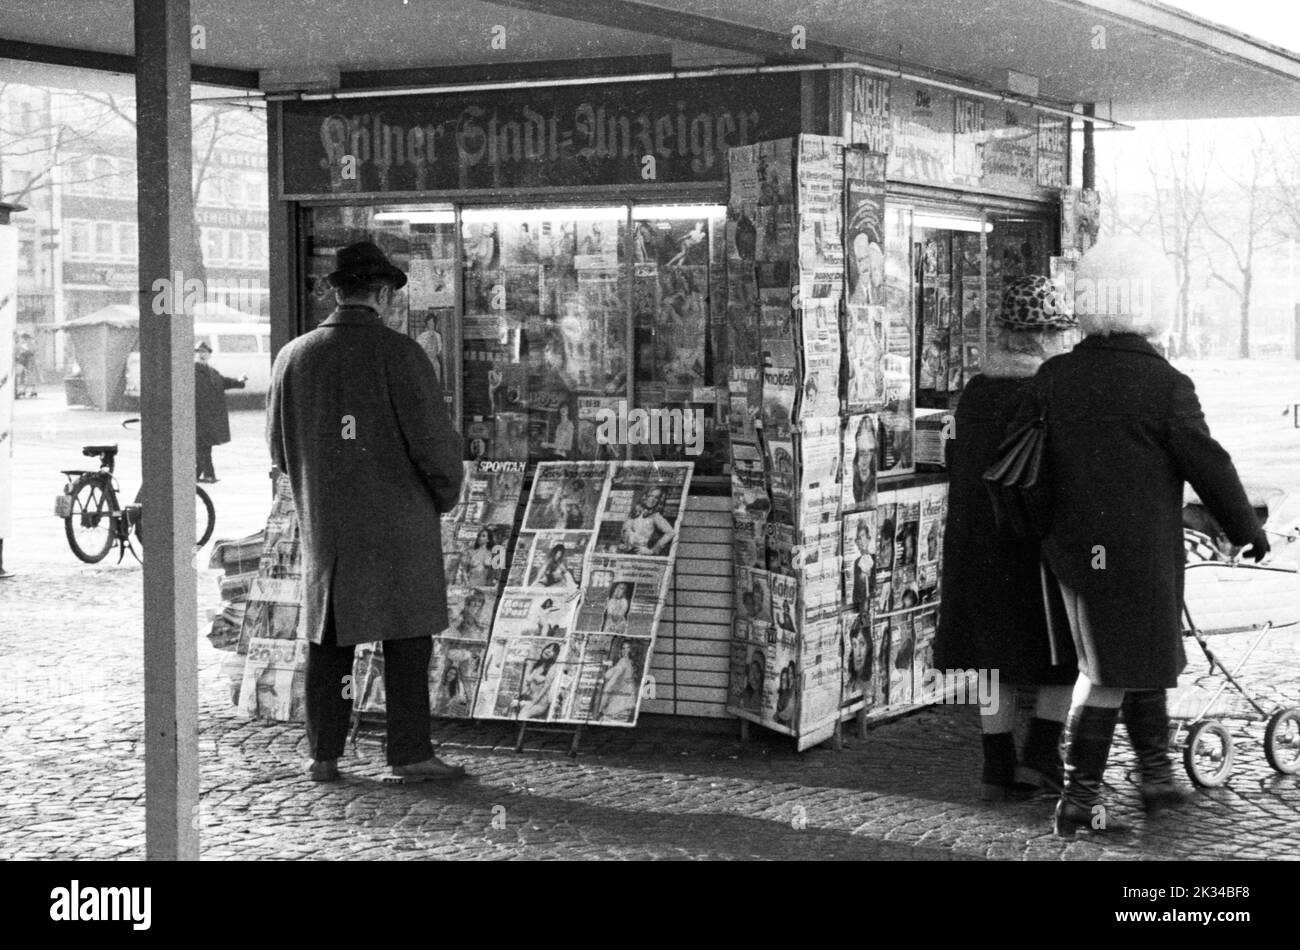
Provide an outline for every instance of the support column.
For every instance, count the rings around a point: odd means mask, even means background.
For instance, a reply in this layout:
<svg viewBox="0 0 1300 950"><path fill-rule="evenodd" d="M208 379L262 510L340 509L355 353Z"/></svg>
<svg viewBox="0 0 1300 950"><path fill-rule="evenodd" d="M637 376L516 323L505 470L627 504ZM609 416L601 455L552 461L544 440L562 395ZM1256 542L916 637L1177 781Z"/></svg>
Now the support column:
<svg viewBox="0 0 1300 950"><path fill-rule="evenodd" d="M1083 189L1095 189L1095 165L1094 124L1090 119L1095 116L1095 103L1086 103L1083 107L1083 148L1082 153L1081 184Z"/></svg>
<svg viewBox="0 0 1300 950"><path fill-rule="evenodd" d="M190 0L134 0L135 25L139 242L142 457L144 492L144 630L146 857L151 860L194 860L198 858L197 667L197 598L193 553L195 537L195 471L193 317L180 305L184 295L186 228L192 227L190 81ZM173 291L160 295L164 305L154 307L159 278Z"/></svg>

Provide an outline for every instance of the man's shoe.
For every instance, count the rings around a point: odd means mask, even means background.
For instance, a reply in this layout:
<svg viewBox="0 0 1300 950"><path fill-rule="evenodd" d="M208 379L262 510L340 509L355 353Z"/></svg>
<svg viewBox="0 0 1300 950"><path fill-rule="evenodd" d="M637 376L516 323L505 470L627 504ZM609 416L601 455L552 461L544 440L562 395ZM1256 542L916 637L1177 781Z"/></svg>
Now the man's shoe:
<svg viewBox="0 0 1300 950"><path fill-rule="evenodd" d="M449 764L441 760L435 755L423 761L406 765L391 765L386 781L401 783L456 780L465 777L467 773L463 766Z"/></svg>
<svg viewBox="0 0 1300 950"><path fill-rule="evenodd" d="M332 782L337 781L341 778L336 759L310 760L306 771L312 781L321 782Z"/></svg>

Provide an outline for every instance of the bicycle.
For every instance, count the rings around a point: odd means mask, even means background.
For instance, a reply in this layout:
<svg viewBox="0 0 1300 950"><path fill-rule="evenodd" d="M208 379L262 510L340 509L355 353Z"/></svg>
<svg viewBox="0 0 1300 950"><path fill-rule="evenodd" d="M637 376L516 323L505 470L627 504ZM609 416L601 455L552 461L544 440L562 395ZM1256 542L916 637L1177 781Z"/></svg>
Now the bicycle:
<svg viewBox="0 0 1300 950"><path fill-rule="evenodd" d="M143 563L143 506L141 501L142 487L131 505L119 504L117 481L113 476L118 445L83 445L82 455L99 459L99 470L61 470L69 482L56 498L54 515L64 520L66 537L73 554L86 563L97 563L105 558L115 542L119 545L119 564L129 549L138 562ZM196 484L195 527L196 551L208 541L215 527L215 507L206 492ZM139 417L123 420L123 428L139 422Z"/></svg>

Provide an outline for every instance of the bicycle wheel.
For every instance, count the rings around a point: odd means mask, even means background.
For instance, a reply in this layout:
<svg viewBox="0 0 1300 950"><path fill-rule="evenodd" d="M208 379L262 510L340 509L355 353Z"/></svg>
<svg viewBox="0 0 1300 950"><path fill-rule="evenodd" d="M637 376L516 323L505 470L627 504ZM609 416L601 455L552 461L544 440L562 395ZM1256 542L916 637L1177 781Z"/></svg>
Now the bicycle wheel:
<svg viewBox="0 0 1300 950"><path fill-rule="evenodd" d="M201 487L196 486L195 519L195 550L200 549L210 538L215 528L215 508L209 496ZM135 524L135 535L142 552L144 547L143 534L143 516L142 511Z"/></svg>
<svg viewBox="0 0 1300 950"><path fill-rule="evenodd" d="M215 526L215 507L207 493L200 487L196 485L196 515L195 528L196 550L203 547L211 537Z"/></svg>
<svg viewBox="0 0 1300 950"><path fill-rule="evenodd" d="M116 533L116 518L113 514L114 497L101 478L96 476L82 476L74 485L70 493L72 499L70 516L65 519L65 533L72 552L85 563L97 563L107 555L113 544Z"/></svg>

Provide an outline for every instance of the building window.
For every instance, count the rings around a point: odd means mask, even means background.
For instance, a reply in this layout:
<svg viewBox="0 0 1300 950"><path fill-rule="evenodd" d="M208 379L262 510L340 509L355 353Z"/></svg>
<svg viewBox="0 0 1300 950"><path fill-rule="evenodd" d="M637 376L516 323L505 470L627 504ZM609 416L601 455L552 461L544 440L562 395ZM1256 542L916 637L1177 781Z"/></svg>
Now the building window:
<svg viewBox="0 0 1300 950"><path fill-rule="evenodd" d="M69 257L85 259L91 256L91 234L89 222L80 221L69 221L68 226L69 239L68 252Z"/></svg>
<svg viewBox="0 0 1300 950"><path fill-rule="evenodd" d="M134 261L138 254L137 241L137 225L133 224L119 224L118 243L119 256L125 260Z"/></svg>
<svg viewBox="0 0 1300 950"><path fill-rule="evenodd" d="M95 226L95 233L94 256L103 259L116 257L115 244L115 226L110 222L97 222Z"/></svg>
<svg viewBox="0 0 1300 950"><path fill-rule="evenodd" d="M225 262L224 245L222 230L216 228L201 228L205 263L210 266Z"/></svg>
<svg viewBox="0 0 1300 950"><path fill-rule="evenodd" d="M245 262L245 247L244 232L231 230L227 232L228 238L228 247L227 260L236 264Z"/></svg>

